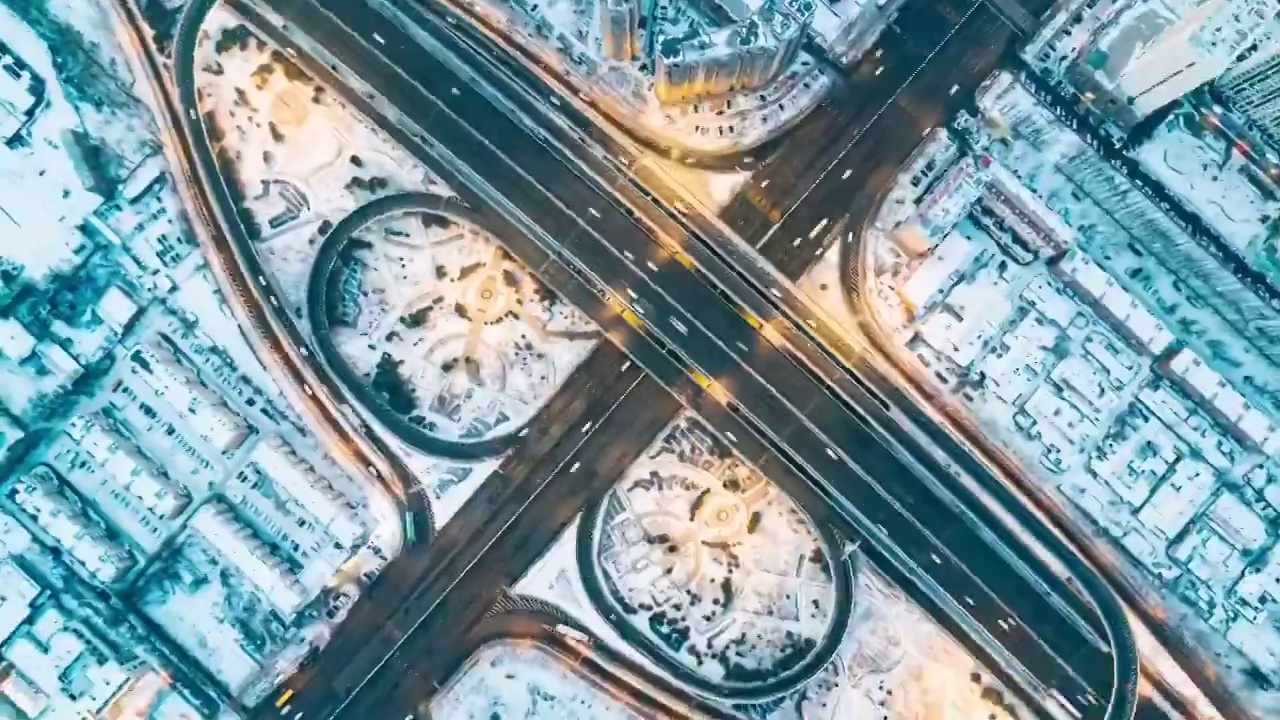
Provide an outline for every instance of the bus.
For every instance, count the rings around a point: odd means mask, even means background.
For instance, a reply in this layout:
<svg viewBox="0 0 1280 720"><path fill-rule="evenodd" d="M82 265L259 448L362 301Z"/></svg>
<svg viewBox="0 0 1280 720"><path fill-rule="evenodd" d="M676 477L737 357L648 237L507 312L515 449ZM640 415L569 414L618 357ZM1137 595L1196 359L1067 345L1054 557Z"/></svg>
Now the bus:
<svg viewBox="0 0 1280 720"><path fill-rule="evenodd" d="M416 543L416 523L412 514L409 510L403 513L405 526L405 542L408 547Z"/></svg>

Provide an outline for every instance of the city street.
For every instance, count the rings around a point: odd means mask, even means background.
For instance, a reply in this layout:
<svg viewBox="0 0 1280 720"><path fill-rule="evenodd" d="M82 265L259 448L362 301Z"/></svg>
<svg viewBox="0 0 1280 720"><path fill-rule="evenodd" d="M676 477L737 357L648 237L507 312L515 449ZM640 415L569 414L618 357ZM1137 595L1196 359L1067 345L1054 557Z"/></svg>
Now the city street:
<svg viewBox="0 0 1280 720"><path fill-rule="evenodd" d="M572 296L581 296L581 288L590 286L579 278L571 279L563 276L563 270L555 271L567 261L571 266L583 263L608 286L619 292L621 288L651 286L657 291L646 302L652 304L658 316L688 317L681 308L696 307L727 309L732 313L714 321L709 317L688 318L688 324L696 326L699 334L708 333L706 342L678 341L680 355L701 367L711 369L716 382L698 381L699 385L731 411L740 413L734 420L743 435L762 437L771 447L756 461L760 466L779 465L778 477L791 479L783 487L794 484L798 499L817 490L820 495L828 495L834 486L823 476L847 475L836 468L852 461L868 468L868 461L849 443L866 434L866 426L846 415L837 410L834 415L820 411L810 402L793 409L787 397L813 397L812 391L803 388L812 380L794 374L797 369L771 346L760 347L751 325L715 297L699 297L710 289L700 281L674 280L682 271L643 237L629 235L630 231L618 232L617 241L640 242L630 250L602 247L591 237L581 235L577 225L584 222L583 217L568 225L549 208L524 186L510 184L511 178L489 174L484 179L488 183L498 180L504 183L498 188L505 202L521 208L536 208L540 211L535 221L537 230L549 233L558 243L552 254L567 253L563 260L548 255L546 247L531 252L515 252L529 266L550 277L545 279L555 288ZM1002 623L1006 634L1025 635L1025 639L1002 638L1005 651L1014 648L1025 657L1040 657L1029 663L1024 659L1024 667L1049 662L1037 674L1051 684L1059 685L1062 695L1087 705L1097 701L1090 690L1069 688L1070 683L1078 682L1072 669L1080 666L1100 668L1102 663L1079 663L1076 656L1083 650L1079 644L1072 646L1058 629L1050 633L1030 634L1025 632L1026 622ZM380 87L378 92L400 108L415 107L415 114L444 102L449 106L448 117L437 115L415 116L415 125L429 128L432 136L455 154L461 147L482 156L493 151L489 148L477 146L474 142L450 140L460 129L439 121L453 122L457 112L473 113L484 105L473 105L474 95L459 88L468 84L459 80L448 83L454 69L437 67L434 72L413 72L414 76L421 79L430 78L442 91L429 96L428 103L398 103L393 98L411 89L394 82ZM845 529L849 535L870 532L881 537L887 532L897 536L887 550L898 564L909 557L907 568L914 563L917 569L927 556L936 561L943 556L954 562L947 548L961 545L949 537L945 544L933 545L929 533L924 547L903 557L901 544L908 539L889 529L898 523L886 516L877 521L869 519L867 502L885 491L884 487L871 485L871 495L856 494L857 500L851 501L850 489L839 489L841 512L855 511L853 517L841 516L846 522L852 518L854 525ZM987 621L978 620L979 624L991 624L1001 619L1056 616L1059 612L1041 588L1027 591L1004 593L990 604L982 603L967 613L987 616ZM554 187L568 205L588 210L587 215L615 222L622 217L615 203L602 197L597 204L592 190L576 197L566 194L582 182L576 177L564 176L558 182L550 176L538 182L543 188ZM321 38L324 46L349 68L362 62L380 62L372 48L360 42L343 42L343 36L310 31L311 36ZM490 115L472 118L463 134L479 130L480 137L513 143L529 137L521 132L513 133L491 126L495 121L500 125L508 120ZM770 416L791 417L793 412L808 420L803 428L794 428L779 436L776 431L789 423L768 420ZM666 330L650 336L651 330L642 322L637 329L650 346L660 347L671 339ZM413 43L393 28L376 25L398 41L389 45L394 53L408 51ZM615 258L620 251L628 256L627 267L613 267L590 257L602 250ZM403 57L395 64L402 70L424 63L439 63L421 51L412 56ZM933 498L929 505L946 514L945 502L928 489L924 495L911 498L907 505L915 505L927 498ZM505 162L478 161L480 156L463 160L469 169L483 168L490 173ZM881 448L882 461L893 465L902 463L878 440L871 440L871 447ZM630 263L633 251L645 258L653 277L647 277L645 272ZM504 152L504 158L533 157L544 150L524 149ZM383 69L359 73L360 77L377 82L382 79L392 80ZM974 563L967 559L967 568L958 564L950 566L961 573L956 578L973 578ZM554 160L532 164L553 174L561 166ZM372 21L377 18L367 14L362 18L343 18L346 26ZM939 523L937 527L972 528L966 521ZM1078 620L1058 621L1053 626L1082 628ZM1021 574L1005 571L995 573L1005 583ZM913 508L914 518L897 530L917 525L922 515ZM832 399L820 390L814 401L820 404ZM1090 684L1101 690L1108 684L1104 679L1097 678ZM513 242L519 231L502 235L505 242ZM1005 602L1013 602L1021 606L1009 614ZM934 569L932 583L948 573ZM952 614L958 607L956 594L951 594ZM713 424L721 433L729 432L726 424ZM781 393L782 405L772 398L774 392ZM974 605L970 594L965 596L965 604ZM917 584L919 579L913 570L908 572ZM975 540L974 547L985 545L985 540ZM633 226L629 221L622 219L622 227ZM592 313L599 322L608 319ZM902 492L900 488L892 487L889 492ZM638 349L630 346L629 351L634 355ZM739 358L738 351L744 352L746 357ZM979 593L980 583L972 592ZM679 329L683 323L672 323ZM918 530L912 533L919 540ZM1057 670L1047 670L1056 664ZM684 335L693 334L682 329ZM758 374L767 373L768 379ZM726 390L733 395L725 397Z"/></svg>
<svg viewBox="0 0 1280 720"><path fill-rule="evenodd" d="M736 331L728 330L735 323L742 321L735 315L734 319L725 318L726 322L731 323L723 327L723 332L716 331L716 340L708 343L706 347L700 350L716 353L723 353L725 345L732 342ZM554 223L549 226L553 231L551 235L561 239L561 243L567 246L571 244L562 238L572 238L577 231L569 229L569 226L558 224L560 221L547 218L544 222ZM474 121L473 127L481 128L483 136L490 138L502 138L510 134L508 131L491 128L487 131L483 131L486 125L492 121L477 117ZM468 146L468 143L462 142L449 142L440 134L447 128L436 123L436 128L432 131L437 138L443 141L446 146L452 148L464 148ZM503 195L509 200L515 202L519 202L519 198L527 191L515 186L503 187ZM430 58L424 57L419 57L412 59L405 57L398 64L402 67L408 67L430 61ZM1020 602L1026 602L1041 596L1038 592L1032 591L1028 593L1010 593L1011 596L1015 595L1020 598ZM325 44L330 50L340 54L344 53L342 44L334 40L326 40ZM419 77L439 78L443 86L443 80L447 80L447 75L438 69L434 72L428 73L424 72ZM691 296L687 301L681 304L688 306L698 305L707 306L710 304L705 300L693 300ZM551 183L548 184L558 188L563 187L567 188L572 186L575 181L565 178L563 182ZM821 457L828 453L820 445L811 451L813 456ZM397 92L404 92L405 88L396 89L389 86L383 93L389 97ZM368 47L363 48L352 48L351 54L357 56L368 53ZM695 286L689 286L687 289L683 287L677 288L682 292L699 292L696 287L701 287L700 282ZM740 336L742 344L746 346L748 340L754 343L755 341L751 339L752 332L748 329L748 335L744 336ZM839 437L851 437L851 431L847 430L840 432L832 433L832 436ZM467 163L473 167L484 167L491 166L493 163L473 162ZM360 73L362 77L377 77L379 73L373 72ZM772 366L783 372L791 372L785 369L788 365L779 365L773 364ZM750 397L754 398L758 397L767 398L767 393L751 393ZM745 383L755 383L754 378L743 376L742 381ZM509 152L505 154L509 157L519 157L519 152ZM479 147L475 147L475 152L486 152L487 148ZM1058 642L1052 637L1044 637L1041 641L1047 640L1054 643ZM609 208L607 208L602 201L599 212L604 209L610 209L610 212L617 212ZM816 414L812 412L801 413L809 418ZM588 207L587 201L586 202L576 203L583 207ZM774 383L774 387L785 384L783 382ZM344 57L344 62L349 62L351 57ZM645 254L650 254L652 250L642 250ZM1029 647L1033 647L1039 644L1033 641ZM769 349L763 349L764 353L773 352ZM448 90L449 95L453 95L452 91L453 87ZM387 32L394 32L391 28L386 28ZM728 360L720 360L721 365ZM746 392L739 395L745 396ZM352 23L358 20L352 19ZM383 34L379 29L379 35ZM637 251L642 249L638 246ZM600 266L592 265L593 268ZM1029 614L1037 611L1030 611ZM394 43L389 45L394 47ZM461 100L456 104L461 104ZM474 142L470 144L474 147ZM411 105L401 105L404 106L413 106ZM822 414L818 414L820 418ZM810 456L806 456L806 460ZM1005 576L1009 575L1005 572Z"/></svg>
<svg viewBox="0 0 1280 720"><path fill-rule="evenodd" d="M277 720L907 720L1269 720L1280 698L1280 227L1280 0L0 0L0 221L49 241L0 247L0 702L23 718L130 717Z"/></svg>

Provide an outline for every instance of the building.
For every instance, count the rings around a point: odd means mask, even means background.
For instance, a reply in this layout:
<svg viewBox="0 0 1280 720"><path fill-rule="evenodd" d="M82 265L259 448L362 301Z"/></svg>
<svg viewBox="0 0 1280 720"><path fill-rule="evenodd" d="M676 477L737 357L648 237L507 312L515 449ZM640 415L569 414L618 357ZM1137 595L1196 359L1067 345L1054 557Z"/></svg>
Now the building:
<svg viewBox="0 0 1280 720"><path fill-rule="evenodd" d="M339 278L337 284L338 296L336 320L344 327L356 327L362 311L361 301L362 297L361 290L364 274L367 267L365 263L356 257L352 256L344 261L339 271Z"/></svg>
<svg viewBox="0 0 1280 720"><path fill-rule="evenodd" d="M1175 339L1173 333L1123 288L1103 269L1082 253L1077 252L1069 254L1051 265L1051 272L1133 344L1152 355L1161 354Z"/></svg>
<svg viewBox="0 0 1280 720"><path fill-rule="evenodd" d="M895 18L898 11L905 4L904 0L862 0L862 2L845 4L835 21L816 18L813 27L816 38L825 48L833 60L847 67L856 62L872 45L886 26ZM833 15L832 3L821 3L818 7L818 14Z"/></svg>
<svg viewBox="0 0 1280 720"><path fill-rule="evenodd" d="M1138 521L1163 541L1170 541L1177 537L1202 507L1217 485L1216 476L1211 466L1193 458L1181 458L1157 485L1136 515Z"/></svg>
<svg viewBox="0 0 1280 720"><path fill-rule="evenodd" d="M247 527L239 522L232 510L221 502L215 501L207 504L194 514L188 526L250 583L261 592L267 601L285 617L292 617L306 601L303 591L290 569Z"/></svg>
<svg viewBox="0 0 1280 720"><path fill-rule="evenodd" d="M347 499L340 493L308 463L301 459L280 438L272 437L263 440L255 447L250 461L273 481L278 491L290 498L321 527L325 528L345 549L355 547L363 538L366 529L356 521L347 507Z"/></svg>
<svg viewBox="0 0 1280 720"><path fill-rule="evenodd" d="M83 227L87 233L99 237L109 244L123 248L130 258L152 275L151 281L167 290L165 274L177 267L194 249L189 230L185 225L180 206L176 205L176 194L171 191L173 181L163 154L158 152L140 162L130 173L116 196L98 206L85 220Z"/></svg>
<svg viewBox="0 0 1280 720"><path fill-rule="evenodd" d="M1280 426L1267 412L1254 406L1219 374L1211 368L1194 352L1186 348L1181 348L1162 360L1159 366L1164 373L1220 423L1225 430L1242 442L1270 456L1280 455Z"/></svg>
<svg viewBox="0 0 1280 720"><path fill-rule="evenodd" d="M907 280L901 284L898 293L906 309L916 317L924 313L941 297L956 284L973 262L976 250L971 242L961 234L952 232L934 248L932 253L918 265Z"/></svg>
<svg viewBox="0 0 1280 720"><path fill-rule="evenodd" d="M961 149L944 126L929 131L924 140L911 154L900 172L901 176L908 177L911 187L920 192L926 191L939 176L959 159Z"/></svg>
<svg viewBox="0 0 1280 720"><path fill-rule="evenodd" d="M756 12L741 22L709 33L693 31L687 35L659 37L655 60L655 93L662 104L684 103L763 87L776 81L795 60L815 11L814 0L766 0Z"/></svg>
<svg viewBox="0 0 1280 720"><path fill-rule="evenodd" d="M274 478L268 476L261 466L251 463L224 485L223 493L227 503L234 507L239 518L295 568L295 578L309 597L331 583L334 576L350 560L354 550L341 542L318 520L306 512L294 498L281 491Z"/></svg>
<svg viewBox="0 0 1280 720"><path fill-rule="evenodd" d="M0 355L19 364L33 353L37 343L35 339L19 321L13 318L0 318Z"/></svg>
<svg viewBox="0 0 1280 720"><path fill-rule="evenodd" d="M1023 56L1037 69L1051 74L1079 60L1081 53L1088 49L1090 39L1119 12L1132 5L1132 0L1068 0L1061 4L1061 12L1051 12L1044 20L1039 31L1024 47Z"/></svg>
<svg viewBox="0 0 1280 720"><path fill-rule="evenodd" d="M33 73L32 69L5 44L0 41L0 144L13 146L19 143L29 130L42 107L48 102L44 81Z"/></svg>
<svg viewBox="0 0 1280 720"><path fill-rule="evenodd" d="M640 30L641 0L599 0L597 5L599 16L602 52L604 57L615 60L629 61L641 55Z"/></svg>
<svg viewBox="0 0 1280 720"><path fill-rule="evenodd" d="M147 511L162 519L174 519L190 504L191 498L187 491L149 463L143 461L131 444L100 426L92 417L78 414L69 421L65 432L106 476L115 490L123 491L133 498Z"/></svg>
<svg viewBox="0 0 1280 720"><path fill-rule="evenodd" d="M153 390L157 396L173 407L201 438L205 439L217 451L225 455L232 453L243 444L252 431L249 425L231 408L177 361L171 353L152 346L139 345L128 355L131 372Z"/></svg>
<svg viewBox="0 0 1280 720"><path fill-rule="evenodd" d="M1131 238L1138 239L1153 261L1165 268L1273 362L1280 359L1280 303L1274 299L1275 289L1267 286L1264 279L1250 276L1241 259L1233 256L1201 228L1184 226L1127 175L1091 149L1084 148L1058 161L1057 168L1071 180Z"/></svg>
<svg viewBox="0 0 1280 720"><path fill-rule="evenodd" d="M967 157L951 167L919 203L914 217L900 232L917 232L920 236L920 242L931 247L941 238L946 237L960 220L969 213L975 203L985 190L989 179L987 171L992 162L988 156Z"/></svg>
<svg viewBox="0 0 1280 720"><path fill-rule="evenodd" d="M1273 546L1266 561L1250 568L1251 572L1244 573L1230 595L1235 607L1242 610L1242 616L1229 627L1226 634L1226 639L1259 668L1263 668L1271 679L1280 675L1275 669L1280 667L1280 627L1273 620L1280 605L1280 546Z"/></svg>
<svg viewBox="0 0 1280 720"><path fill-rule="evenodd" d="M1234 109L1245 116L1254 127L1266 134L1273 143L1280 144L1280 40L1257 48L1240 60L1217 82L1216 87L1229 102Z"/></svg>
<svg viewBox="0 0 1280 720"><path fill-rule="evenodd" d="M47 341L42 341L35 347L35 353L38 357L43 368L49 372L62 386L70 383L80 376L83 369L68 352L58 345Z"/></svg>
<svg viewBox="0 0 1280 720"><path fill-rule="evenodd" d="M14 562L12 557L4 557L0 562L0 642L7 640L28 617L34 604L42 592L42 588L24 571Z"/></svg>
<svg viewBox="0 0 1280 720"><path fill-rule="evenodd" d="M165 458L165 471L193 493L202 494L210 488L216 477L215 464L208 456L199 441L188 436L186 431L139 396L134 387L118 379L111 386L110 405L100 411L119 425L137 442L145 447L149 456Z"/></svg>
<svg viewBox="0 0 1280 720"><path fill-rule="evenodd" d="M112 284L108 287L99 300L94 312L98 317L114 334L121 334L139 310L138 304L123 290L117 285Z"/></svg>
<svg viewBox="0 0 1280 720"><path fill-rule="evenodd" d="M82 367L90 367L104 358L114 345L115 336L110 327L96 319L73 325L61 319L54 319L47 328L47 337L61 348Z"/></svg>
<svg viewBox="0 0 1280 720"><path fill-rule="evenodd" d="M107 709L132 680L136 667L120 663L95 634L52 604L45 604L36 610L25 625L7 639L1 651L10 669L0 684L0 696L28 717L36 720L87 717L109 717Z"/></svg>
<svg viewBox="0 0 1280 720"><path fill-rule="evenodd" d="M58 400L64 397L68 387L82 374L83 369L70 354L56 343L45 340L37 341L18 321L0 319L0 406L24 423L37 422L44 418Z"/></svg>
<svg viewBox="0 0 1280 720"><path fill-rule="evenodd" d="M1006 227L1021 251L1030 253L1032 259L1053 255L1066 250L1075 245L1077 238L1077 232L1008 170L998 163L992 161L988 170L989 179L982 200L984 207Z"/></svg>
<svg viewBox="0 0 1280 720"><path fill-rule="evenodd" d="M13 483L6 494L23 518L47 537L49 543L57 546L89 575L105 585L110 585L125 576L137 563L126 547L108 532L104 523L67 490L54 472L47 467L39 466Z"/></svg>
<svg viewBox="0 0 1280 720"><path fill-rule="evenodd" d="M127 686L119 692L111 705L101 713L99 717L112 720L201 720L209 715L199 711L173 684L168 674L161 671L136 672Z"/></svg>
<svg viewBox="0 0 1280 720"><path fill-rule="evenodd" d="M1001 274L990 252L982 251L973 259L970 267L958 269L941 278L942 284L930 301L934 306L916 327L916 337L909 341L909 346L921 341L960 367L971 368L989 340L1003 334L1002 330L1014 306L1008 297L1009 283ZM954 233L937 248L943 251L952 239L964 236ZM941 303L936 301L939 296L946 297Z"/></svg>
<svg viewBox="0 0 1280 720"><path fill-rule="evenodd" d="M1222 76L1240 54L1256 43L1270 41L1280 31L1274 0L1156 0L1134 4L1100 26L1088 51L1083 54L1081 72L1092 77L1081 89L1087 100L1106 100L1103 109L1122 126L1128 127L1193 90Z"/></svg>

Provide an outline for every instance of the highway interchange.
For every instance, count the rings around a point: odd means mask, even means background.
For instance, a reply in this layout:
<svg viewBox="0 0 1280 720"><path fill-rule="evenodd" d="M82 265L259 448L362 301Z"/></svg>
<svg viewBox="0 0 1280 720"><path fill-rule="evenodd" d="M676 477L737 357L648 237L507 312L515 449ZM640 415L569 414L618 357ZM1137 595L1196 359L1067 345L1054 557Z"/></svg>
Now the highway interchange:
<svg viewBox="0 0 1280 720"><path fill-rule="evenodd" d="M288 18L289 31L307 35L341 61L341 68L307 67L328 84L344 85L344 71L368 82L417 129L393 128L376 108L360 107L412 150L457 163L449 183L483 214L514 254L597 321L635 363L603 344L550 402L576 404L576 412L544 413L504 463L505 483L488 483L431 545L382 579L316 663L288 682L302 717L375 717L395 703L410 709L440 680L425 649L438 646L520 574L541 548L593 493L601 493L682 405L691 406L821 522L831 522L848 537L868 538L873 559L962 637L981 636L970 646L990 662L1012 658L1087 717L1101 717L1110 696L1112 717L1131 717L1136 666L1126 628L1110 628L1032 554L962 496L936 461L903 450L883 432L875 389L842 389L814 370L813 350L764 338L757 329L760 317L781 316L780 304L745 313L740 304L759 268L733 274L689 243L691 258L669 251L681 222L637 194L637 185L615 174L611 187L599 184L610 168L582 167L572 135L595 131L546 122L546 102L532 108L517 73L484 54L483 40L459 35L435 14L421 16L423 33L413 38L383 16L337 0L268 0L261 7ZM884 71L855 66L849 95L837 95L795 131L797 138L838 136L825 155L798 160L790 140L763 164L748 204L733 207L725 219L790 277L796 276L821 245L801 241L821 219L837 214L852 232L875 204L875 184L885 182L916 142L902 127L935 127L953 108L941 99L967 96L998 60L1002 21L984 5L939 3L936 21L913 14L911 28L894 28L875 55ZM183 89L183 37L180 32L175 66L187 134L204 146L193 82ZM646 321L631 325L619 322L618 304L633 307ZM222 226L235 227L234 210L216 213ZM591 482L551 482L575 471ZM770 181L792 177L789 194ZM189 7L184 24L201 18ZM965 548L963 562L948 548ZM440 45L424 53L421 41Z"/></svg>

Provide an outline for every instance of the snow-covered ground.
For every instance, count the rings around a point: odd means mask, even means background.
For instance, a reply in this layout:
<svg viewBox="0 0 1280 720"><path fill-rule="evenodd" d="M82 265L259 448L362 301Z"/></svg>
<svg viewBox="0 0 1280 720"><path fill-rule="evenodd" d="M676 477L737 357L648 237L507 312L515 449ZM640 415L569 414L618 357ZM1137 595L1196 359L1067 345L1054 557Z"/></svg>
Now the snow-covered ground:
<svg viewBox="0 0 1280 720"><path fill-rule="evenodd" d="M451 720L632 720L639 720L640 716L618 701L577 666L571 666L545 647L534 641L493 641L478 649L460 670L432 699L429 707L432 717Z"/></svg>
<svg viewBox="0 0 1280 720"><path fill-rule="evenodd" d="M852 616L835 657L814 679L779 700L760 706L739 709L745 716L765 720L892 720L922 718L933 720L1017 720L1031 715L949 635L877 571L859 559L855 578ZM624 642L603 615L588 599L574 555L578 522L573 523L514 589L550 602L587 626L596 638L657 672L663 672Z"/></svg>
<svg viewBox="0 0 1280 720"><path fill-rule="evenodd" d="M335 341L348 363L380 393L385 374L398 376L412 392L388 394L388 407L432 435L451 441L473 441L512 434L528 421L593 346L597 334L587 317L554 295L485 232L475 227L438 223L435 216L406 215L377 222L357 236L368 247L354 252L348 268L358 268L360 281L349 300L355 317L349 326L334 328Z"/></svg>
<svg viewBox="0 0 1280 720"><path fill-rule="evenodd" d="M37 15L36 8L22 4L22 15L15 15L6 4L0 3L0 39L41 78L46 78L47 106L37 117L30 133L41 141L24 148L5 149L0 168L0 237L7 238L0 246L0 257L24 267L23 273L31 283L40 283L51 273L77 265L76 253L85 251L86 240L76 229L77 224L103 201L103 189L93 189L79 177L71 155L78 140L87 136L82 129L82 113L88 112L81 94L68 95L57 81L54 60L43 38L23 20ZM154 133L145 114L137 114L132 121L145 136ZM0 297L6 297L11 291L7 277L0 286ZM19 242L21 237L41 238L41 242ZM40 198L40 202L31 202L31 198Z"/></svg>
<svg viewBox="0 0 1280 720"><path fill-rule="evenodd" d="M281 639L287 630L277 620L273 620L251 589L246 588L242 578L231 572L224 576L212 570L220 564L214 552L207 547L189 540L162 566L148 584L146 593L139 598L139 607L162 627L166 628L176 642L200 660L211 674L237 695L247 689L260 669L260 657ZM209 622L193 622L193 617L208 616Z"/></svg>
<svg viewBox="0 0 1280 720"><path fill-rule="evenodd" d="M420 481L419 491L426 493L437 527L442 527L463 505L466 501L501 464L504 456L500 456L472 462L455 461L434 457L417 451L398 441L392 441L409 468Z"/></svg>
<svg viewBox="0 0 1280 720"><path fill-rule="evenodd" d="M207 18L197 49L197 78L206 111L211 111L221 137L217 144L228 150L248 208L260 232L257 249L297 322L306 327L304 304L308 275L323 231L373 197L400 191L429 191L444 195L452 194L429 170L365 119L305 75L281 51L251 33L228 8L217 5Z"/></svg>
<svg viewBox="0 0 1280 720"><path fill-rule="evenodd" d="M793 669L813 651L835 620L837 593L831 574L831 548L824 547L811 523L795 503L718 441L691 416L685 414L669 427L605 498L596 537L600 579L627 622L676 663L713 682L756 683Z"/></svg>
<svg viewBox="0 0 1280 720"><path fill-rule="evenodd" d="M772 720L813 720L939 718L962 720L1009 719L1028 716L966 651L885 578L855 555L852 597L837 599L828 566L830 561L813 527L791 500L702 431L696 420L684 416L632 467L604 501L597 536L601 580L622 591L638 610L627 622L653 637L664 629L659 619L690 634L678 653L667 650L676 663L714 680L726 675L705 655L729 643L744 665L775 673L784 670L774 643L748 643L735 649L731 640L741 628L767 636L786 629L812 641L830 626L840 601L853 604L835 656L813 679L776 701L738 709L748 717ZM576 563L580 517L515 586L514 591L547 600L584 624L601 641L657 672L666 672L623 640L616 628L618 608L595 606L583 582L593 582ZM717 582L731 576L733 591L726 604Z"/></svg>
<svg viewBox="0 0 1280 720"><path fill-rule="evenodd" d="M368 229L376 248L361 255L368 264L364 289L376 297L361 314L362 333L338 328L338 344L360 373L373 370L384 350L412 371L418 407L406 413L445 439L475 439L512 432L531 416L591 347L588 323L572 309L542 291L524 269L500 254L496 240L471 228L427 228L413 221L387 220ZM436 176L358 113L308 79L280 51L248 31L231 11L220 7L212 11L201 40L198 77L206 105L216 118L261 236L256 248L296 323L308 328L304 304L309 273L323 233L348 213L373 198L398 191L425 191L442 195L453 194ZM447 521L501 459L469 463L446 461L393 442L429 497L438 525ZM453 373L440 369L467 354L479 362L453 362ZM460 307L470 307L467 319L456 313ZM472 368L484 385L472 384Z"/></svg>
<svg viewBox="0 0 1280 720"><path fill-rule="evenodd" d="M257 360L252 349L241 333L238 323L226 301L219 292L213 269L201 262L188 274L180 276L174 291L166 300L167 305L175 310L176 314L193 318L203 333L211 338L216 338L222 348L227 352L235 366L242 369L254 385L273 391L284 412L288 413L297 427L303 427L302 422L286 401L268 372Z"/></svg>
<svg viewBox="0 0 1280 720"><path fill-rule="evenodd" d="M734 170L712 171L694 167L652 154L641 154L630 167L633 175L653 191L668 199L676 208L682 204L690 208L690 212L699 212L709 218L717 217L720 212L732 202L751 177L751 172L747 170Z"/></svg>
<svg viewBox="0 0 1280 720"><path fill-rule="evenodd" d="M1035 68L1047 76L1056 78L1063 76L1070 64L1077 60L1092 37L1108 19L1121 9L1131 4L1130 0L1068 0L1059 5L1059 10L1046 19L1038 32L1023 48L1022 55Z"/></svg>
<svg viewBox="0 0 1280 720"><path fill-rule="evenodd" d="M923 718L943 720L1015 720L1031 714L958 644L888 580L863 562L858 573L854 591L854 611L842 645L831 665L779 708L762 716L771 720L844 720L848 718L887 720Z"/></svg>
<svg viewBox="0 0 1280 720"><path fill-rule="evenodd" d="M1024 218L1054 212L1071 227L1064 237L1077 246L1062 259L1055 252L1030 261L1009 242L1015 226L994 221L986 199L922 247L904 222L930 222L915 216L918 199L935 191L930 181L913 188L905 171L863 239L862 294L854 299L869 310L862 324L878 326L884 348L897 349L897 362L946 409L983 431L1001 453L1015 460L1048 498L1093 535L1105 537L1118 570L1162 619L1191 645L1208 648L1218 669L1253 699L1264 716L1276 707L1276 698L1254 679L1274 673L1280 645L1261 587L1277 576L1280 469L1276 461L1276 394L1256 389L1275 375L1266 361L1208 305L1143 252L1144 238L1130 236L1090 198L1109 188L1080 170L1080 144L1045 111L1020 113L1001 104L1001 141L984 134L978 141L990 158L1031 190ZM859 326L845 301L838 249L833 249L803 281L802 288L856 332ZM1190 356L1195 380L1175 369ZM1175 353L1183 344L1195 354Z"/></svg>
<svg viewBox="0 0 1280 720"><path fill-rule="evenodd" d="M1270 229L1268 223L1280 217L1280 198L1271 184L1239 153L1233 151L1228 140L1211 128L1203 126L1195 110L1185 107L1172 115L1134 154L1146 170L1195 211L1242 254L1252 244L1262 242Z"/></svg>

